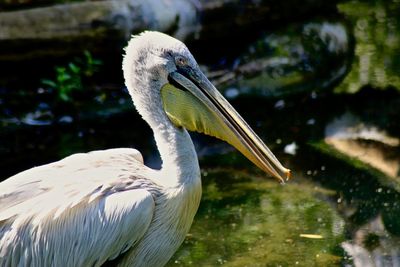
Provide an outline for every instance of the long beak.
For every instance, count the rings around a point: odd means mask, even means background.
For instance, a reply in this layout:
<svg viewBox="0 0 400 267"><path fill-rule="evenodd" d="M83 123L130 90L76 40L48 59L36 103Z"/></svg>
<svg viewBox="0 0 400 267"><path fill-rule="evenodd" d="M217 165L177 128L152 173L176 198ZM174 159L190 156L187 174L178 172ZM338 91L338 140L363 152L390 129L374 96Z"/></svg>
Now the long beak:
<svg viewBox="0 0 400 267"><path fill-rule="evenodd" d="M184 127L189 130L196 131L211 135L226 141L235 147L251 161L261 169L283 182L290 178L290 170L283 167L274 155L236 111L219 92L200 70L191 70L177 71L169 74L169 86L162 89L164 107L170 119L176 124ZM185 104L180 104L177 102L184 102Z"/></svg>

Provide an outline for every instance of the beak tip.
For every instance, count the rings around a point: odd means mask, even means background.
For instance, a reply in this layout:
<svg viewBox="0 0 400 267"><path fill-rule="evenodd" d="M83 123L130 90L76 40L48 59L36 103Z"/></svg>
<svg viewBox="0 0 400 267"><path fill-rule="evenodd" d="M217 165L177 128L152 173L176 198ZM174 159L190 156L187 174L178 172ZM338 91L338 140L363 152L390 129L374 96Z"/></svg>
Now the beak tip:
<svg viewBox="0 0 400 267"><path fill-rule="evenodd" d="M285 172L286 179L284 180L289 181L291 179L292 173L291 175L291 170L290 169L286 169Z"/></svg>
<svg viewBox="0 0 400 267"><path fill-rule="evenodd" d="M291 170L289 169L284 168L283 171L282 175L280 175L276 176L281 184L285 184L285 182L289 181L292 177L291 178L292 173L291 175Z"/></svg>

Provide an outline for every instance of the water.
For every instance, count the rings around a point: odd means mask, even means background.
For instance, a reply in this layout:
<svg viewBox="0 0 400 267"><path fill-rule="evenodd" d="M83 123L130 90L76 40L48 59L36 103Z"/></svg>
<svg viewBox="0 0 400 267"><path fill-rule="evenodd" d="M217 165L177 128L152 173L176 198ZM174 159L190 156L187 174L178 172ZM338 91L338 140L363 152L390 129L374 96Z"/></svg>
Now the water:
<svg viewBox="0 0 400 267"><path fill-rule="evenodd" d="M220 264L231 266L312 266L316 261L323 266L331 266L340 262L343 253L338 245L344 240L344 222L337 213L324 199L328 199L332 197L333 192L299 179L293 184L282 186L273 181L268 180L261 175L239 170L205 170L203 199L191 231L183 246L170 262L170 266L213 266ZM317 236L315 238L304 236L308 234Z"/></svg>

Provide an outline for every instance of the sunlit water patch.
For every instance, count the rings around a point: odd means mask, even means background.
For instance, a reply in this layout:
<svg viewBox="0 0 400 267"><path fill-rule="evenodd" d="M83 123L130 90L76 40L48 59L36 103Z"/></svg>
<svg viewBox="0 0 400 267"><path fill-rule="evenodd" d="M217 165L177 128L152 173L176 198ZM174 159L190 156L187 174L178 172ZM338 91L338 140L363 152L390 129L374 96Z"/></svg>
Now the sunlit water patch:
<svg viewBox="0 0 400 267"><path fill-rule="evenodd" d="M313 266L317 263L323 266L332 266L339 265L343 258L342 251L340 245L343 240L344 223L333 208L321 199L330 197L333 192L319 188L307 183L281 185L275 181L269 179L233 169L206 170L203 175L203 184L204 190L201 204L190 232L183 245L170 262L168 266L215 266L221 264L228 266Z"/></svg>

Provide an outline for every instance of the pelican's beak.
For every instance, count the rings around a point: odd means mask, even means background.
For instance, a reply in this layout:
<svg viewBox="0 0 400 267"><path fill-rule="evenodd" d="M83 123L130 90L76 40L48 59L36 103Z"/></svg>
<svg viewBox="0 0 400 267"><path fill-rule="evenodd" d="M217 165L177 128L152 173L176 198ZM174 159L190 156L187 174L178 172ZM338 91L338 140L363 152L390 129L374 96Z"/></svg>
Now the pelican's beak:
<svg viewBox="0 0 400 267"><path fill-rule="evenodd" d="M197 69L188 68L170 73L168 77L169 81L161 90L163 105L167 115L176 126L183 127L189 130L207 134L226 141L235 147L257 166L266 172L283 182L290 178L290 170L283 167L274 155L242 118L212 84L201 71Z"/></svg>

